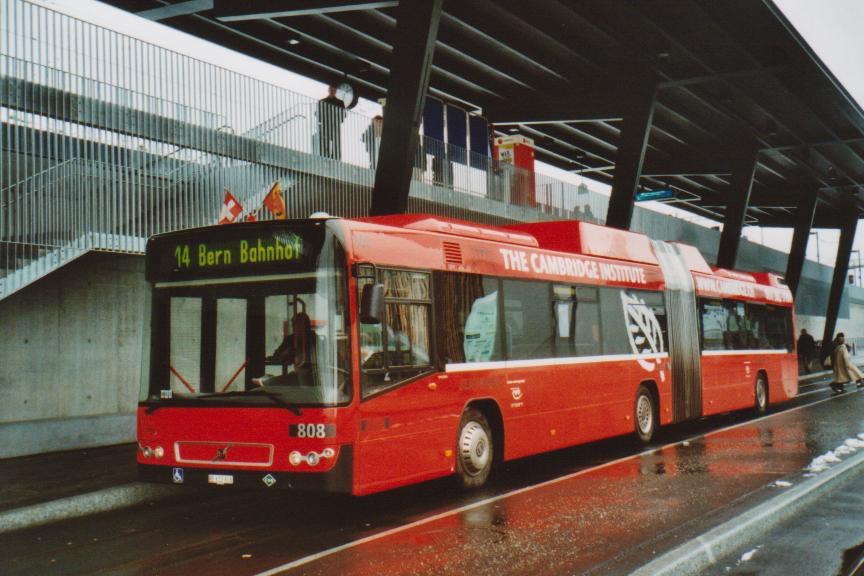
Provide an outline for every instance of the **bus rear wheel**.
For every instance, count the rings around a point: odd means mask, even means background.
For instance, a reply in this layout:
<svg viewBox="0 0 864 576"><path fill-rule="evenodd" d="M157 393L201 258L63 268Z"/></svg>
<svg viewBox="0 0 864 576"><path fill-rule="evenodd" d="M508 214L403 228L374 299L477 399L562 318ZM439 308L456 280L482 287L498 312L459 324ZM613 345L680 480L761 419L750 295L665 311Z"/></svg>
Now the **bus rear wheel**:
<svg viewBox="0 0 864 576"><path fill-rule="evenodd" d="M650 389L644 385L641 385L637 393L634 412L635 420L636 436L641 443L647 444L652 440L656 430L658 410L654 396Z"/></svg>
<svg viewBox="0 0 864 576"><path fill-rule="evenodd" d="M489 477L493 462L493 450L492 433L485 415L477 409L469 408L463 412L458 431L456 450L456 472L462 486L466 488L476 488L482 486Z"/></svg>
<svg viewBox="0 0 864 576"><path fill-rule="evenodd" d="M755 410L757 414L763 414L767 411L768 403L768 389L767 382L764 376L760 375L756 378L755 389Z"/></svg>

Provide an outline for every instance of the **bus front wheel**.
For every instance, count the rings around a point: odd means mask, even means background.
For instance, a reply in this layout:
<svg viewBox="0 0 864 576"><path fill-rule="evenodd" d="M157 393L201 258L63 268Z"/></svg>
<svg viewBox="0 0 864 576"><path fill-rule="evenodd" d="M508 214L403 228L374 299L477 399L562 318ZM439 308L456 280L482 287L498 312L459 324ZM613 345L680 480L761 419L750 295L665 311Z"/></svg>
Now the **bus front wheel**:
<svg viewBox="0 0 864 576"><path fill-rule="evenodd" d="M648 387L641 385L637 393L635 405L635 425L637 438L641 443L646 444L651 441L655 433L657 425L657 416L658 412L656 402L653 394Z"/></svg>
<svg viewBox="0 0 864 576"><path fill-rule="evenodd" d="M468 408L463 414L461 419L457 438L456 455L456 471L462 486L466 488L474 488L482 486L486 481L490 474L493 462L493 450L492 433L487 420L483 413L473 408Z"/></svg>

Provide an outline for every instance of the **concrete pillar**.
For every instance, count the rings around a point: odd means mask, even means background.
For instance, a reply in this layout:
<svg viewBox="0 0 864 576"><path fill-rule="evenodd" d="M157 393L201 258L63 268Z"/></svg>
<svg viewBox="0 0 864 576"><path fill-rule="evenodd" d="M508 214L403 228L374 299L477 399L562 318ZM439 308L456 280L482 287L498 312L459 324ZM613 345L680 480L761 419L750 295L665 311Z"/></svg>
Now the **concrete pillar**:
<svg viewBox="0 0 864 576"><path fill-rule="evenodd" d="M818 189L803 189L800 194L795 226L786 268L785 281L795 296L800 281L808 243L818 199Z"/></svg>
<svg viewBox="0 0 864 576"><path fill-rule="evenodd" d="M833 277L831 286L823 336L823 350L826 350L825 344L833 339L842 296L847 283L848 268L859 216L858 212L853 212L845 216L844 221L841 226L841 233L836 257Z"/></svg>
<svg viewBox="0 0 864 576"><path fill-rule="evenodd" d="M370 210L370 215L398 214L406 211L415 156L418 149L420 121L427 90L443 0L402 0L397 10L396 40L390 70L380 152Z"/></svg>
<svg viewBox="0 0 864 576"><path fill-rule="evenodd" d="M620 229L629 229L633 212L634 195L638 186L651 127L656 96L656 86L646 87L642 96L624 111L620 142L617 153L612 189L608 207L606 224Z"/></svg>
<svg viewBox="0 0 864 576"><path fill-rule="evenodd" d="M740 156L736 161L732 172L723 230L721 234L718 252L717 263L719 267L730 269L734 268L753 181L757 164L758 151L754 150Z"/></svg>

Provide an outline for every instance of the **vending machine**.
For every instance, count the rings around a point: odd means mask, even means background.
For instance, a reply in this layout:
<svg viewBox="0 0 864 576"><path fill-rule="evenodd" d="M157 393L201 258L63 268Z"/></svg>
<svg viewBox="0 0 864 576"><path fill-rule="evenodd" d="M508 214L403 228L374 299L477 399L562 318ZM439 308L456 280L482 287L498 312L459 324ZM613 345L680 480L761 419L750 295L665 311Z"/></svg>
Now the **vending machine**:
<svg viewBox="0 0 864 576"><path fill-rule="evenodd" d="M534 170L534 158L535 152L533 139L519 135L500 136L494 139L494 157L497 162L497 166L502 169L502 172L510 177L510 203L527 206L536 206Z"/></svg>

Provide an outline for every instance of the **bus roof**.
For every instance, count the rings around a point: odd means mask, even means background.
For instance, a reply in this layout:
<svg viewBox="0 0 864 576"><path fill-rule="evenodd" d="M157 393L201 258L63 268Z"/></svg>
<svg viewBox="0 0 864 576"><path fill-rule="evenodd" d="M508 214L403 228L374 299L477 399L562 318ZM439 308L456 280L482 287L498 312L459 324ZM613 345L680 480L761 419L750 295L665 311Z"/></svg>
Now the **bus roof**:
<svg viewBox="0 0 864 576"><path fill-rule="evenodd" d="M474 240L483 240L568 254L583 255L653 266L660 266L649 236L640 233L627 231L581 221L556 221L512 224L503 226L482 225L457 219L425 214L402 214L351 219L344 220L350 228L352 223L361 223L372 226L385 233L389 227L395 231L413 231L434 233ZM762 285L770 291L769 300L791 303L791 293L780 275L769 272L745 272L710 266L696 247L678 242L670 242L676 245L690 269L697 277L696 291L705 294L746 296L750 293L741 285Z"/></svg>
<svg viewBox="0 0 864 576"><path fill-rule="evenodd" d="M577 220L511 224L497 227L426 214L397 215L362 218L353 220L400 228L448 234L465 237L489 240L573 254L581 254L654 265L659 264L651 244L651 239L644 234L622 230ZM684 255L692 270L709 274L713 271L696 248L685 244L675 243Z"/></svg>

